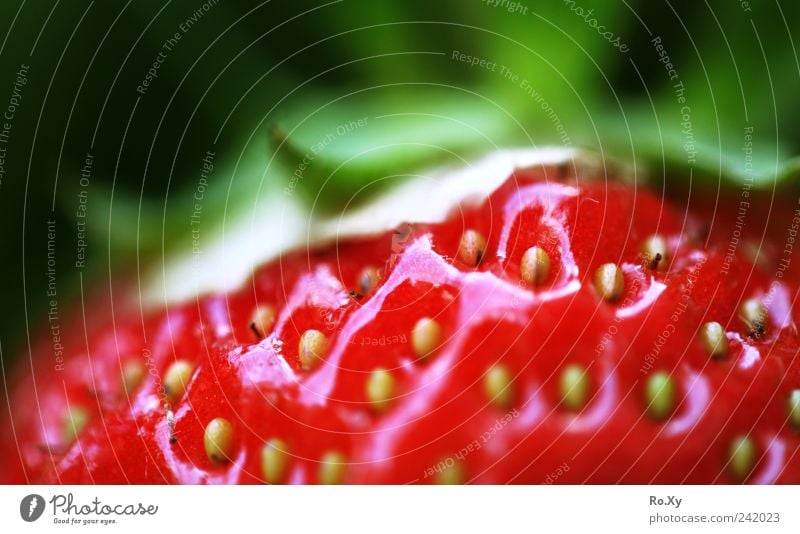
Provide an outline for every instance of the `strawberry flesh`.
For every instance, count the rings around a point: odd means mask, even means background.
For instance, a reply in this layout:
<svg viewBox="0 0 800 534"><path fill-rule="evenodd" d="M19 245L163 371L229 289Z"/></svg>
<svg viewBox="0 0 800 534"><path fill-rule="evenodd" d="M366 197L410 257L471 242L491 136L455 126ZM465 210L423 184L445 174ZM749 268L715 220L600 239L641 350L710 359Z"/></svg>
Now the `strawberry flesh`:
<svg viewBox="0 0 800 534"><path fill-rule="evenodd" d="M345 460L338 483L800 483L799 439L788 400L800 383L796 268L776 277L793 206L754 207L746 233L773 259L753 258L743 245L727 260L736 199L731 197L714 206L684 205L641 187L594 178L561 177L554 167L521 169L481 203L460 206L442 223L407 225L384 235L346 239L325 247L289 252L258 269L240 289L150 311L111 305L110 296L95 297L93 306L61 326L65 365L55 365L50 339L33 349L30 368L18 369L2 429L0 483L263 483L266 478L262 450L269 439L285 442L283 483L318 483L327 481L322 458L335 451ZM212 460L203 445L207 423L220 416L232 424L232 444L226 461ZM618 301L603 301L593 280L594 272L607 262L620 267L625 285ZM668 374L675 391L664 418L652 416L647 382L659 371ZM522 282L520 264L527 249L539 246L551 260L545 280L536 286ZM177 360L192 364L185 394L169 404L163 394L165 370ZM702 324L717 320L725 329L729 348L723 358L712 358L698 338ZM302 334L311 329L324 333L328 345L310 371L303 366L299 347ZM762 335L752 335L738 315L743 299L761 299L768 315ZM584 370L586 390L576 409L566 407L562 377L570 365ZM430 354L418 355L412 333L421 317L434 319L440 330ZM459 248L465 230L477 231L487 242L477 265L466 264ZM385 407L373 402L366 384L375 369L386 369L392 380ZM641 245L652 235L662 236L669 252L664 270L654 270ZM276 322L261 340L250 326L255 307L266 304L276 309ZM756 451L738 472L731 458L732 442L743 435L752 441ZM508 372L507 402L485 385L486 373L495 366ZM142 373L126 392L122 377L126 364ZM362 281L366 267L380 272L376 287ZM713 212L719 215L710 232L706 227Z"/></svg>

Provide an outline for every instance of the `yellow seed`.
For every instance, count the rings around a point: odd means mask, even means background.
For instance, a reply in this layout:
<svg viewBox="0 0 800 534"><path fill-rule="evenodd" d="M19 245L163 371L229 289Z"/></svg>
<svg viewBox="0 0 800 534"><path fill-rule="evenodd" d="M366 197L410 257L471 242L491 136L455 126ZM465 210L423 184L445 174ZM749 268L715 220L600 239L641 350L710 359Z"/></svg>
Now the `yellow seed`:
<svg viewBox="0 0 800 534"><path fill-rule="evenodd" d="M728 343L725 330L720 323L712 321L706 323L701 327L700 334L700 339L704 348L709 355L714 358L722 358L726 356L728 349Z"/></svg>
<svg viewBox="0 0 800 534"><path fill-rule="evenodd" d="M415 325L412 332L412 346L415 353L418 357L423 358L430 354L439 346L441 339L441 328L437 322L430 318L422 318Z"/></svg>
<svg viewBox="0 0 800 534"><path fill-rule="evenodd" d="M728 469L731 476L736 480L741 482L745 480L751 472L755 464L757 453L756 446L752 439L748 436L739 436L730 443L729 450L729 458Z"/></svg>
<svg viewBox="0 0 800 534"><path fill-rule="evenodd" d="M374 266L368 266L363 269L359 275L357 286L359 295L365 296L369 294L378 284L380 277L379 271Z"/></svg>
<svg viewBox="0 0 800 534"><path fill-rule="evenodd" d="M594 284L596 289L602 298L607 301L612 302L616 301L623 295L625 287L623 274L620 268L615 263L607 263L600 266L596 271L594 277Z"/></svg>
<svg viewBox="0 0 800 534"><path fill-rule="evenodd" d="M673 411L675 406L675 385L674 381L667 372L660 371L651 375L648 379L646 385L646 400L647 410L651 417L660 420L669 417Z"/></svg>
<svg viewBox="0 0 800 534"><path fill-rule="evenodd" d="M270 484L280 484L284 483L290 461L288 446L285 442L276 438L267 441L262 449L261 459L262 473L265 481Z"/></svg>
<svg viewBox="0 0 800 534"><path fill-rule="evenodd" d="M486 240L481 234L474 230L467 230L462 235L458 252L458 258L464 263L472 267L478 266L482 262L486 247Z"/></svg>
<svg viewBox="0 0 800 534"><path fill-rule="evenodd" d="M742 253L749 262L758 266L766 270L770 268L770 258L765 249L760 243L754 240L749 239L742 242Z"/></svg>
<svg viewBox="0 0 800 534"><path fill-rule="evenodd" d="M667 246L665 239L658 235L652 235L644 241L642 248L642 252L645 257L649 268L653 270L662 271L665 269L668 261Z"/></svg>
<svg viewBox="0 0 800 534"><path fill-rule="evenodd" d="M122 369L122 374L123 392L129 395L135 391L141 383L145 375L145 365L140 361L131 359L124 363Z"/></svg>
<svg viewBox="0 0 800 534"><path fill-rule="evenodd" d="M204 438L204 444L206 453L209 459L215 463L225 463L230 461L233 450L233 428L230 422L223 418L218 417L209 422L205 429Z"/></svg>
<svg viewBox="0 0 800 534"><path fill-rule="evenodd" d="M522 279L527 283L535 285L540 285L544 284L548 277L550 269L550 259L548 254L541 247L535 246L530 248L523 254L520 267Z"/></svg>
<svg viewBox="0 0 800 534"><path fill-rule="evenodd" d="M259 339L264 338L271 330L276 318L276 313L274 307L264 304L258 306L253 313L251 320L250 327Z"/></svg>
<svg viewBox="0 0 800 534"><path fill-rule="evenodd" d="M508 408L513 402L512 373L504 366L499 364L492 367L484 376L483 384L485 393L490 400L498 406L502 408Z"/></svg>
<svg viewBox="0 0 800 534"><path fill-rule="evenodd" d="M434 482L440 485L459 485L464 483L464 478L461 466L454 462L446 465L436 476Z"/></svg>
<svg viewBox="0 0 800 534"><path fill-rule="evenodd" d="M795 389L790 393L788 401L789 419L790 424L795 430L800 431L800 389Z"/></svg>
<svg viewBox="0 0 800 534"><path fill-rule="evenodd" d="M569 410L574 411L579 411L584 407L587 401L589 390L589 382L588 371L582 365L576 364L571 364L562 371L560 379L560 391L564 407Z"/></svg>
<svg viewBox="0 0 800 534"><path fill-rule="evenodd" d="M744 301L740 307L739 316L743 323L749 336L756 337L763 335L766 327L767 313L763 305L758 299L753 298Z"/></svg>
<svg viewBox="0 0 800 534"><path fill-rule="evenodd" d="M310 370L317 366L326 352L328 347L328 339L322 332L311 329L304 332L300 339L298 352L301 365L304 370Z"/></svg>
<svg viewBox="0 0 800 534"><path fill-rule="evenodd" d="M341 484L344 479L346 467L346 458L340 453L335 451L331 451L324 454L320 461L319 474L319 483L327 485Z"/></svg>
<svg viewBox="0 0 800 534"><path fill-rule="evenodd" d="M367 399L371 402L373 409L380 412L386 409L390 404L395 392L396 382L391 373L384 369L378 368L371 373L366 383L366 391Z"/></svg>
<svg viewBox="0 0 800 534"><path fill-rule="evenodd" d="M80 406L69 406L67 411L64 415L62 422L62 435L64 443L71 444L86 426L89 420L89 415L86 409Z"/></svg>
<svg viewBox="0 0 800 534"><path fill-rule="evenodd" d="M185 360L177 360L167 370L164 376L163 385L164 393L168 402L173 404L180 400L185 392L194 371L193 365Z"/></svg>

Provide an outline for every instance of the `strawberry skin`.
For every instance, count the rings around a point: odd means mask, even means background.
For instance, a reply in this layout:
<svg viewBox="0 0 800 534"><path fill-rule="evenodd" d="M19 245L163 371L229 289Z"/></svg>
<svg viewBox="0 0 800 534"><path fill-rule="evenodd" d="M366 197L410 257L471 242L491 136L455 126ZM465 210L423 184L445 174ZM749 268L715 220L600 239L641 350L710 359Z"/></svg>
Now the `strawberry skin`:
<svg viewBox="0 0 800 534"><path fill-rule="evenodd" d="M151 311L110 305L110 297L99 295L83 316L62 324L63 367L54 365L50 340L38 346L13 380L2 430L2 483L800 483L800 375L796 268L779 270L794 206L770 206L766 216L754 199L749 224L730 260L730 234L737 213L733 196L712 207L666 199L630 184L571 176L560 166L520 169L482 202L460 206L442 223L410 224L378 236L343 239L330 246L290 252L258 269L242 288ZM747 236L768 253L755 258L744 244Z"/></svg>

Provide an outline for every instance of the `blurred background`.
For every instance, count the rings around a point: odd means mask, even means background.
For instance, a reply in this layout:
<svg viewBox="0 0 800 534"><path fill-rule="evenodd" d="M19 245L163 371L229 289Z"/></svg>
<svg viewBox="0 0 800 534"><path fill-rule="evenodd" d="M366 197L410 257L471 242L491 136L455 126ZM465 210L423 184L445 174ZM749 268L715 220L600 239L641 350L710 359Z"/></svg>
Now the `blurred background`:
<svg viewBox="0 0 800 534"><path fill-rule="evenodd" d="M86 288L107 286L114 277L136 280L146 267L167 257L191 254L198 194L204 231L224 226L243 214L290 202L311 218L331 216L437 164L462 164L500 147L561 146L584 147L618 159L661 187L696 179L721 187L792 188L800 149L800 63L795 43L800 42L800 4L788 1L547 0L451 0L438 2L179 0L62 1L3 0L0 5L0 208L4 260L0 265L0 289L7 310L0 324L0 346L5 363L41 338L50 301L56 299L63 315L73 310Z"/></svg>

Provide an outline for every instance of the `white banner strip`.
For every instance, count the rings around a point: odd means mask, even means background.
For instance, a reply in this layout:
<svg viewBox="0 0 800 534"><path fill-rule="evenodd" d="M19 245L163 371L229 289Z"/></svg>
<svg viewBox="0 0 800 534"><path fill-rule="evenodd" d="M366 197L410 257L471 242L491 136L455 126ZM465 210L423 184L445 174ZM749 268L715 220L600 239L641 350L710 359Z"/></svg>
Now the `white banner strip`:
<svg viewBox="0 0 800 534"><path fill-rule="evenodd" d="M162 486L2 486L0 490L2 532L107 532L111 533L174 532L309 532L378 534L420 532L476 532L485 533L528 532L601 532L763 532L767 533L800 532L798 504L799 488L790 486L475 486L441 487L378 486L300 487L274 486L182 487Z"/></svg>

